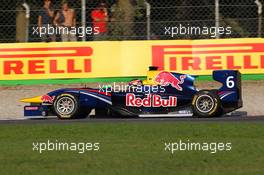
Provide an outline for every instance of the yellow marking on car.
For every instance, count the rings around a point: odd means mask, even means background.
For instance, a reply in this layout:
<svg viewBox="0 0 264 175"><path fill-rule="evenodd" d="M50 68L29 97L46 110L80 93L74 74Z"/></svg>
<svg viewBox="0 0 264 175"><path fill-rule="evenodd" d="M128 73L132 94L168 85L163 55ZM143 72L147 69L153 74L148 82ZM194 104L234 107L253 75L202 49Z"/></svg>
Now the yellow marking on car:
<svg viewBox="0 0 264 175"><path fill-rule="evenodd" d="M21 98L20 102L27 103L42 103L42 99L41 101L42 96L37 96L37 97L22 99Z"/></svg>
<svg viewBox="0 0 264 175"><path fill-rule="evenodd" d="M147 74L147 79L143 81L143 84L146 85L158 85L157 81L156 83L155 80L156 76L162 71L148 71Z"/></svg>

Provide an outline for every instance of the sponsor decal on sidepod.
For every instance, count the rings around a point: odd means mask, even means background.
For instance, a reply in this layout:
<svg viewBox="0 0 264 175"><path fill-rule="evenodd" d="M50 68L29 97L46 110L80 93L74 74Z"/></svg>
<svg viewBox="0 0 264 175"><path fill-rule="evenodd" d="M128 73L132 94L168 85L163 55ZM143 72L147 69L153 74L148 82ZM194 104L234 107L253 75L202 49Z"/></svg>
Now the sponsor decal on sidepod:
<svg viewBox="0 0 264 175"><path fill-rule="evenodd" d="M134 94L128 93L126 96L126 106L139 107L172 107L176 107L177 105L177 97L173 96L169 96L169 98L167 99L161 99L163 98L159 95L154 95L150 94L146 96L148 97L141 99L143 98L136 97L136 95Z"/></svg>

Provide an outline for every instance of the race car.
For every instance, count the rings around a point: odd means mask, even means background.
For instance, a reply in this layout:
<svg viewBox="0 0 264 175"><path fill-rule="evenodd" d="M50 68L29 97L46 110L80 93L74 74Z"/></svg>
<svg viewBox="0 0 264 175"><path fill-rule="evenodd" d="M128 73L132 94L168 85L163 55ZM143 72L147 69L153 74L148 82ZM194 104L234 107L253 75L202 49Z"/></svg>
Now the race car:
<svg viewBox="0 0 264 175"><path fill-rule="evenodd" d="M91 88L69 88L59 89L40 96L21 100L21 102L29 103L31 104L24 107L24 114L26 117L43 116L56 116L60 119L66 119L83 118L89 116L92 110L95 110L95 116L117 116L140 117L201 117L218 117L242 107L241 80L241 75L239 71L235 70L219 70L213 71L212 78L223 85L218 89L207 89L199 90L194 86L194 82L197 76L164 71L152 66L150 67L145 80L133 80L127 84L126 88L118 88L118 90L112 87L101 87L97 89Z"/></svg>

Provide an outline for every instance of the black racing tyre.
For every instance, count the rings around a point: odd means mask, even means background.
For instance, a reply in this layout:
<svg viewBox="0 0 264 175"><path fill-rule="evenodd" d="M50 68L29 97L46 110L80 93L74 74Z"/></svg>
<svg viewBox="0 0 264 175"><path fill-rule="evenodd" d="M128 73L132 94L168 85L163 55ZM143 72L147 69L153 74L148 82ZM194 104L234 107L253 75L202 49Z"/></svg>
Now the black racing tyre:
<svg viewBox="0 0 264 175"><path fill-rule="evenodd" d="M58 96L57 96L55 101L53 104L54 111L58 118L61 119L70 119L77 118L80 114L80 112L78 100L74 95L68 94L62 94Z"/></svg>
<svg viewBox="0 0 264 175"><path fill-rule="evenodd" d="M219 98L215 91L203 90L201 90L195 95L192 101L192 105L193 111L195 116L200 117L215 117L219 115L220 115L221 105L220 99Z"/></svg>

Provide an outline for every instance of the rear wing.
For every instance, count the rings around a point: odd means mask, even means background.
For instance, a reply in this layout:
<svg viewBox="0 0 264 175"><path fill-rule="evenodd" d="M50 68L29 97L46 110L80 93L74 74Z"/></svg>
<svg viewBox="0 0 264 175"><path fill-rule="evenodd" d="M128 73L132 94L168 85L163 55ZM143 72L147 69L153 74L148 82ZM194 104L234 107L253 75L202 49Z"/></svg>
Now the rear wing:
<svg viewBox="0 0 264 175"><path fill-rule="evenodd" d="M237 70L218 70L213 72L213 79L216 81L221 83L222 85L222 86L219 90L220 93L230 93L232 94L227 96L229 97L223 98L223 101L233 102L237 103L237 107L242 107L242 98L241 79L241 73Z"/></svg>

